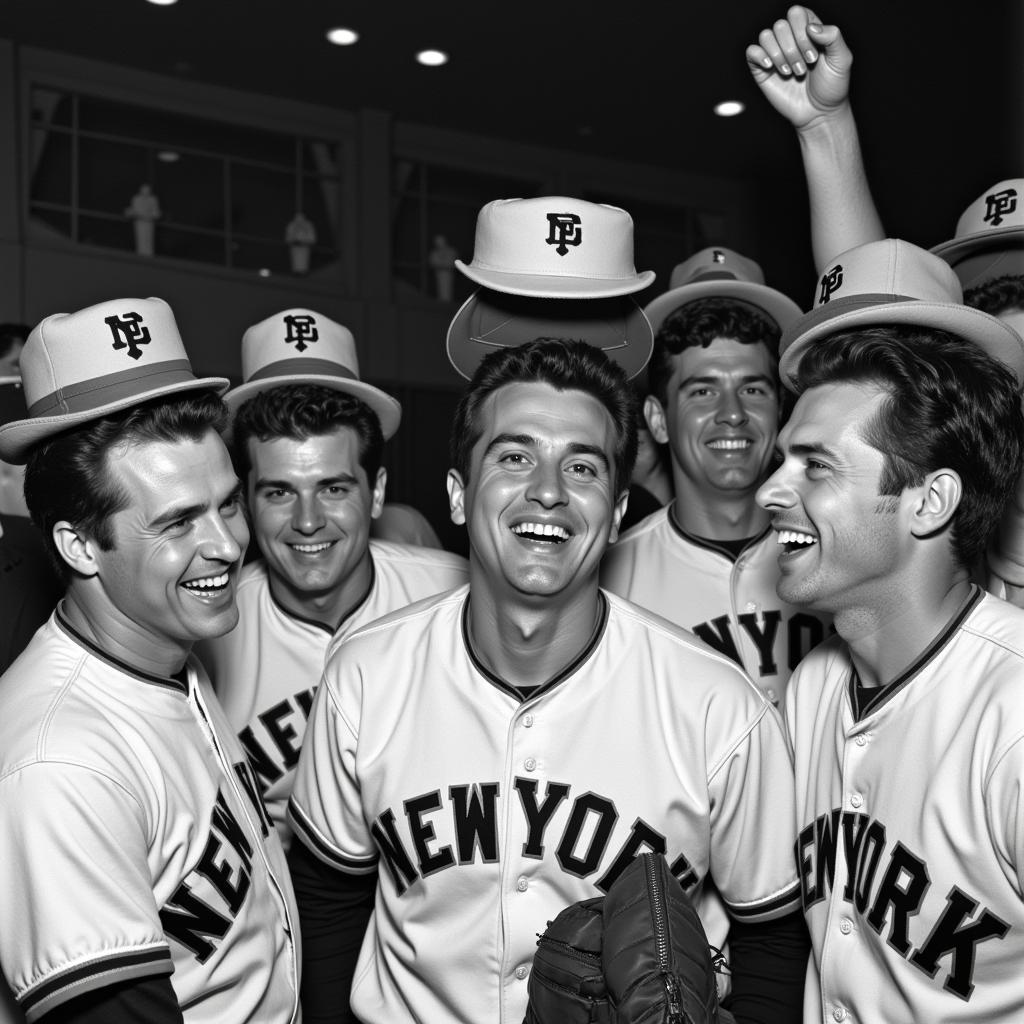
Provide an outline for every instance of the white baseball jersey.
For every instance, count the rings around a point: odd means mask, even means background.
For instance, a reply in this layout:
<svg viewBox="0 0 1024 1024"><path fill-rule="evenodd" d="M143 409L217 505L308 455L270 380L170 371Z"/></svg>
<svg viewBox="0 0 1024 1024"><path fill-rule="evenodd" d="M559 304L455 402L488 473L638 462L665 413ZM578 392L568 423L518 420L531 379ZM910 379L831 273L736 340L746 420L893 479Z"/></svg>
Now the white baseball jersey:
<svg viewBox="0 0 1024 1024"><path fill-rule="evenodd" d="M786 722L794 748L799 829L796 847L804 909L814 946L805 995L805 1022L918 1022L1018 1024L1024 1019L1024 613L976 588L970 604L914 664L855 714L853 666L846 645L835 636L809 655L794 674L787 697Z"/></svg>
<svg viewBox="0 0 1024 1024"><path fill-rule="evenodd" d="M343 638L369 622L423 598L463 585L469 576L466 559L447 552L375 540L369 542L374 576L366 595L335 633L320 623L298 617L281 607L271 594L265 562L255 562L243 569L237 591L239 625L225 636L198 644L195 651L206 667L227 717L246 751L260 785L267 808L287 850L292 834L286 820L286 809L307 720L332 636Z"/></svg>
<svg viewBox="0 0 1024 1024"><path fill-rule="evenodd" d="M324 862L353 874L379 870L375 908L360 954L352 989L352 1009L365 1024L416 1022L520 1024L525 1013L529 973L538 934L567 904L605 892L633 857L646 850L664 852L674 873L699 903L708 874L738 920L769 920L798 907L795 867L784 824L793 820L792 787L777 784L792 771L779 717L737 666L658 617L607 594L596 639L569 667L526 699L476 660L464 632L468 587L385 618L339 644L328 660L299 765L290 811L297 834Z"/></svg>
<svg viewBox="0 0 1024 1024"><path fill-rule="evenodd" d="M0 867L4 896L0 903L0 965L29 1023L75 996L121 982L168 973L186 1023L221 1024L227 1021L298 1022L298 919L283 849L261 805L252 772L199 666L191 660L179 678L150 677L106 656L67 626L59 607L0 681Z"/></svg>
<svg viewBox="0 0 1024 1024"><path fill-rule="evenodd" d="M701 639L742 666L769 701L780 707L790 675L803 656L823 639L831 623L829 618L785 603L776 595L778 546L770 527L735 559L727 549L690 536L677 525L669 506L654 513L623 535L607 551L601 569L601 582L607 589L697 634Z"/></svg>

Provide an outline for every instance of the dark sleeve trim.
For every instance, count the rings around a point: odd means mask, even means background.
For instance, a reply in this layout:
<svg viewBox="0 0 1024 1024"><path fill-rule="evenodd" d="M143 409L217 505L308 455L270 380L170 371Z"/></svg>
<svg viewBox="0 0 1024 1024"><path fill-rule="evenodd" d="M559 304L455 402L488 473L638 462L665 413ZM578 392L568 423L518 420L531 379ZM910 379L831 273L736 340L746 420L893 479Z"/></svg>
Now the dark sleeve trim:
<svg viewBox="0 0 1024 1024"><path fill-rule="evenodd" d="M737 907L731 904L726 904L731 917L739 921L749 921L780 916L783 913L790 912L800 906L800 895L799 880L787 890L765 902Z"/></svg>
<svg viewBox="0 0 1024 1024"><path fill-rule="evenodd" d="M332 847L326 844L319 836L308 818L294 799L289 799L288 814L295 834L312 853L328 865L350 874L367 874L376 870L378 860L376 856L366 859L357 859L345 857Z"/></svg>
<svg viewBox="0 0 1024 1024"><path fill-rule="evenodd" d="M21 997L20 1004L29 1024L65 1001L82 994L117 982L154 975L173 973L173 964L168 947L128 953L120 952L98 957L83 965L78 964L48 979Z"/></svg>

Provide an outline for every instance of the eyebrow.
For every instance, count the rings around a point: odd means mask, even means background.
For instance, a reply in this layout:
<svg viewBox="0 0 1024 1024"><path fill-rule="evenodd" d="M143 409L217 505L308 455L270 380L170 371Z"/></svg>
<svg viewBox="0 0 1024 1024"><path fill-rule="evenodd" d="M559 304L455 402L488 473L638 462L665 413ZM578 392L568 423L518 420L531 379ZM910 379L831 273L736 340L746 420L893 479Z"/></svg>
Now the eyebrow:
<svg viewBox="0 0 1024 1024"><path fill-rule="evenodd" d="M820 444L812 443L796 443L788 446L784 451L797 456L809 456L818 455L834 461L839 460L839 453L828 447Z"/></svg>
<svg viewBox="0 0 1024 1024"><path fill-rule="evenodd" d="M695 375L682 379L678 385L679 389L689 386L696 383L711 384L718 384L726 375L720 374L718 375ZM774 387L775 385L773 378L765 374L756 374L752 375L747 375L739 379L739 384L747 384L761 382L766 382L770 384Z"/></svg>
<svg viewBox="0 0 1024 1024"><path fill-rule="evenodd" d="M206 502L187 505L175 506L160 514L149 523L150 528L160 528L182 519L192 518L203 513L209 509L211 503ZM240 499L242 492L242 486L240 482L236 482L236 484L220 504L224 503L232 499Z"/></svg>
<svg viewBox="0 0 1024 1024"><path fill-rule="evenodd" d="M286 480L278 480L267 478L258 478L254 484L254 489L273 489L292 490L295 486L293 482ZM322 486L334 484L358 484L358 478L351 474L339 474L339 475L323 478L316 481L316 486Z"/></svg>
<svg viewBox="0 0 1024 1024"><path fill-rule="evenodd" d="M483 456L488 455L494 448L506 444L519 445L525 447L538 447L538 441L533 435L504 433L495 436L488 445ZM606 471L610 472L611 466L608 458L603 449L599 446L581 442L570 442L567 447L570 454L583 455L589 455L601 462Z"/></svg>

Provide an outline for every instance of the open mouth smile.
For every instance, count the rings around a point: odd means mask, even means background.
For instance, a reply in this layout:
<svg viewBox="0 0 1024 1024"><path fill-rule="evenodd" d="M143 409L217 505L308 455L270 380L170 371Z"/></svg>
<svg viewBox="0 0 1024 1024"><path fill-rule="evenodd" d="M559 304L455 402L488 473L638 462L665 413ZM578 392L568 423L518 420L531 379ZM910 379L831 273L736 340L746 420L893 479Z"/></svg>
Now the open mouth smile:
<svg viewBox="0 0 1024 1024"><path fill-rule="evenodd" d="M292 551L302 555L315 555L327 550L332 547L337 542L331 541L324 542L299 544L287 544Z"/></svg>
<svg viewBox="0 0 1024 1024"><path fill-rule="evenodd" d="M229 585L230 573L225 572L219 575L205 577L183 582L182 587L192 594L203 597L211 596L218 596L226 591Z"/></svg>
<svg viewBox="0 0 1024 1024"><path fill-rule="evenodd" d="M707 442L706 446L712 450L725 451L743 451L752 446L753 442L748 439L727 439L723 438Z"/></svg>
<svg viewBox="0 0 1024 1024"><path fill-rule="evenodd" d="M810 534L792 529L780 529L776 531L778 544L784 547L786 555L817 544L817 538Z"/></svg>
<svg viewBox="0 0 1024 1024"><path fill-rule="evenodd" d="M512 532L518 536L528 540L559 544L563 543L569 539L570 535L569 531L563 527L557 525L528 522L523 522L512 527Z"/></svg>

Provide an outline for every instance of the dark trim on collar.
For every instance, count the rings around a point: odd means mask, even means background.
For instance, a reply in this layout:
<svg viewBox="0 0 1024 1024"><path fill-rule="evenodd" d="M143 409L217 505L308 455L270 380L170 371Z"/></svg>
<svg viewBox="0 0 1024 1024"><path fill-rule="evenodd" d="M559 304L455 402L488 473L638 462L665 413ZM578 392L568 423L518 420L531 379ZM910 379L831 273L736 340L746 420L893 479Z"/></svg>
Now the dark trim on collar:
<svg viewBox="0 0 1024 1024"><path fill-rule="evenodd" d="M889 701L899 692L950 642L965 620L983 598L985 592L975 584L971 584L972 591L968 598L942 631L938 634L917 659L893 681L874 690L871 697L860 707L858 696L859 677L856 667L852 667L848 686L850 702L855 721L860 721Z"/></svg>
<svg viewBox="0 0 1024 1024"><path fill-rule="evenodd" d="M111 665L123 673L135 677L141 681L171 689L187 696L189 691L187 668L182 668L181 678L160 676L147 673L115 657L104 651L77 631L67 620L62 613L62 600L55 610L54 616L57 624L73 641L87 650L90 654Z"/></svg>
<svg viewBox="0 0 1024 1024"><path fill-rule="evenodd" d="M604 593L599 590L600 611L594 631L582 650L564 667L542 684L531 688L529 694L525 695L519 688L507 682L487 668L474 651L470 636L468 612L471 594L466 595L461 616L461 626L464 645L471 661L476 669L493 684L501 690L521 702L549 691L575 673L580 666L591 656L602 638L609 616L609 605Z"/></svg>
<svg viewBox="0 0 1024 1024"><path fill-rule="evenodd" d="M731 563L735 563L741 555L751 547L760 542L771 530L770 524L766 526L762 532L747 540L739 556L734 555L730 549L711 539L698 537L684 530L675 517L676 498L668 508L667 513L667 519L674 532L684 540L698 547L714 552L723 556Z"/></svg>
<svg viewBox="0 0 1024 1024"><path fill-rule="evenodd" d="M267 588L271 601L282 614L294 621L320 629L332 637L348 619L352 617L358 610L366 604L374 588L376 581L376 570L374 561L371 552L370 557L371 575L369 583L365 591L354 605L341 619L336 626L332 627L320 621L295 613L288 609L276 598L271 585L269 568L264 559L267 575Z"/></svg>

